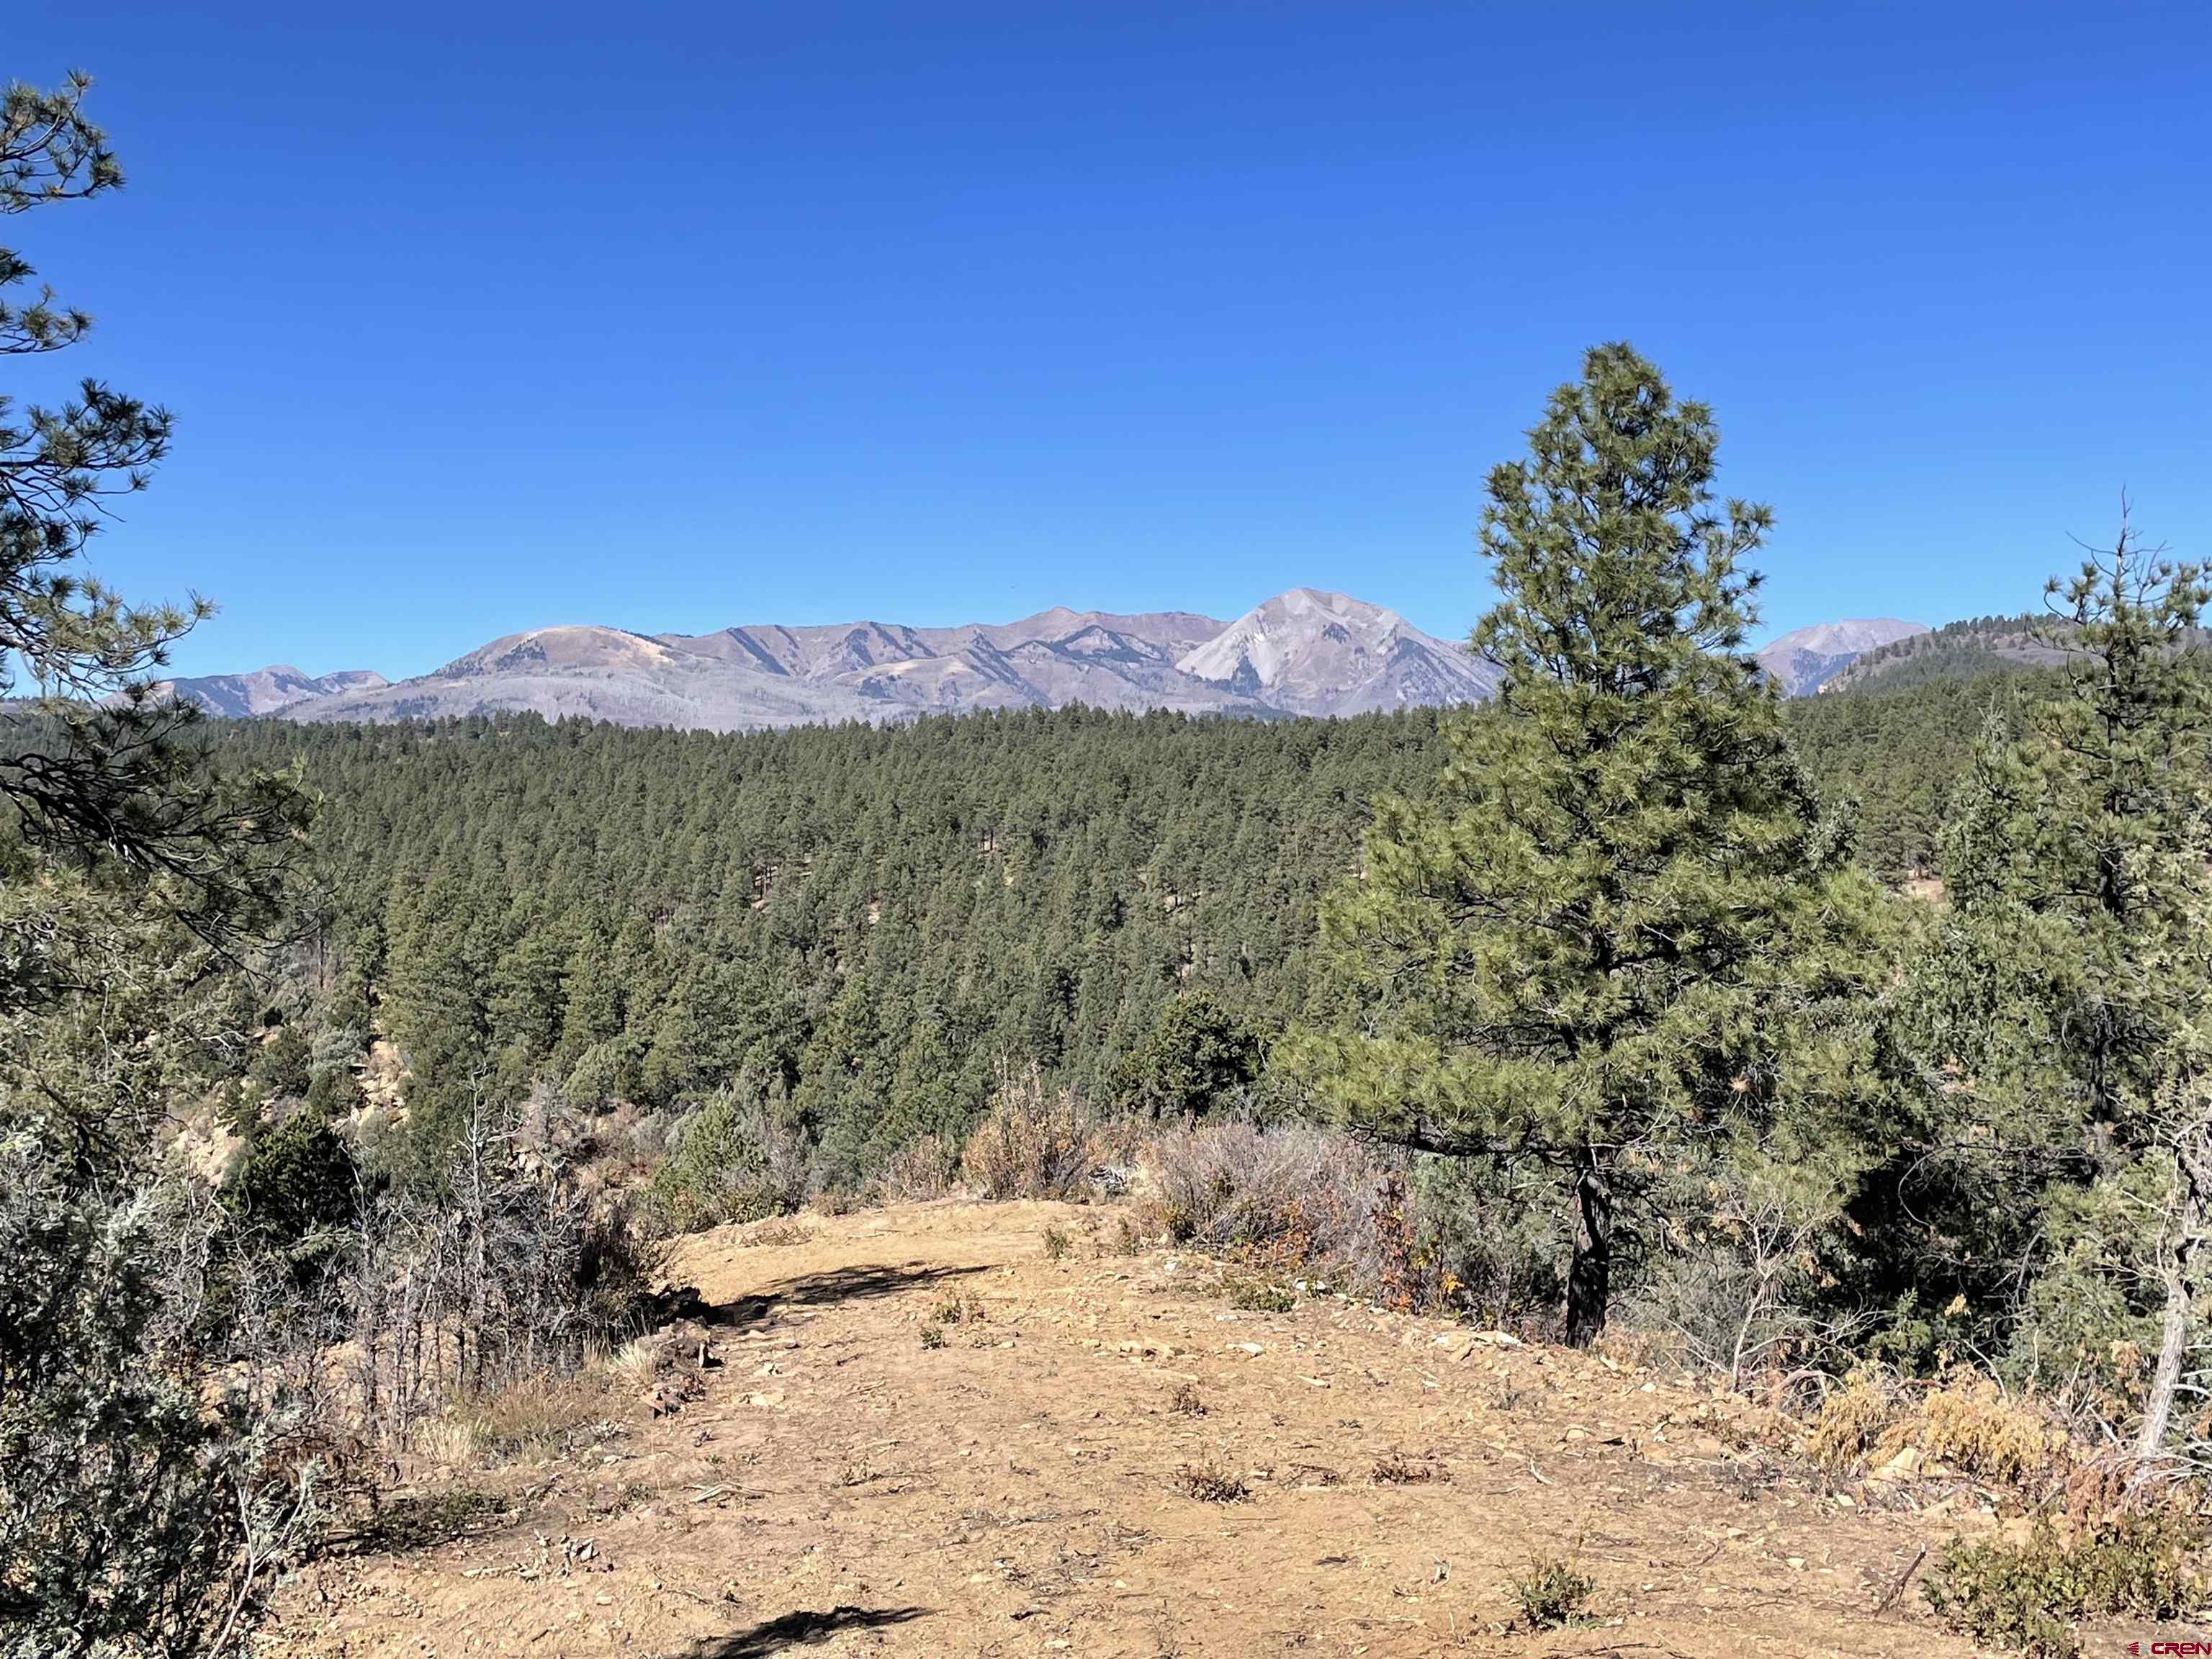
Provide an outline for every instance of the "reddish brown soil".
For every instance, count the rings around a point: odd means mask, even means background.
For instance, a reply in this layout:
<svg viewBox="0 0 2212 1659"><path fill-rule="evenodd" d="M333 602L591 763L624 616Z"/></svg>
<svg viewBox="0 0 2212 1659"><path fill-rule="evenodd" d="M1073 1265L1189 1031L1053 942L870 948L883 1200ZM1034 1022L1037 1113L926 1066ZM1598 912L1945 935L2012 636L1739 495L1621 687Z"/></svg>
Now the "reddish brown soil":
<svg viewBox="0 0 2212 1659"><path fill-rule="evenodd" d="M501 1472L514 1507L474 1535L415 1553L324 1564L289 1588L271 1647L302 1656L648 1655L745 1659L790 1650L915 1656L1518 1655L1968 1655L1894 1585L1954 1525L1875 1486L1832 1493L1771 1455L1734 1451L1729 1411L1690 1386L1581 1354L1474 1340L1465 1329L1322 1298L1281 1314L1234 1311L1211 1263L1162 1250L1114 1255L1116 1211L951 1202L804 1219L805 1242L766 1246L732 1229L688 1241L679 1267L720 1310L707 1392L670 1418L637 1424L557 1464ZM1571 1554L1597 1583L1584 1621L1558 1631L1523 1630L1508 1581L1541 1553ZM1249 1496L1225 1504L1186 1495L1186 1469L1242 1480ZM943 1325L944 1346L925 1346L923 1328L948 1300L974 1298L983 1320ZM1044 1234L1056 1225L1075 1240L1066 1260L1048 1260ZM1177 1384L1194 1389L1202 1415L1174 1408Z"/></svg>

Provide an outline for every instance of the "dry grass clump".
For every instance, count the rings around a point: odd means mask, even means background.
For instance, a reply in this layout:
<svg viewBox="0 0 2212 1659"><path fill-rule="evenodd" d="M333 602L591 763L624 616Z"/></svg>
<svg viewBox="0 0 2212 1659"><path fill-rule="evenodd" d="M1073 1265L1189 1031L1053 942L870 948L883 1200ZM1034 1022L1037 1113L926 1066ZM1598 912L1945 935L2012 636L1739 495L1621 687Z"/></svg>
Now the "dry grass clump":
<svg viewBox="0 0 2212 1659"><path fill-rule="evenodd" d="M2007 1398L1994 1380L1979 1373L1953 1371L1935 1386L1916 1392L1877 1372L1862 1369L1824 1403L1804 1443L1808 1457L1838 1474L1884 1464L1909 1451L1929 1462L1944 1464L1972 1479L2004 1485L2042 1486L2065 1476L2075 1461L2066 1431L2034 1405Z"/></svg>
<svg viewBox="0 0 2212 1659"><path fill-rule="evenodd" d="M1169 1408L1180 1415L1195 1418L1205 1415L1207 1410L1199 1390L1194 1383L1185 1381L1177 1383L1169 1395Z"/></svg>
<svg viewBox="0 0 2212 1659"><path fill-rule="evenodd" d="M1218 1464L1211 1462L1199 1465L1185 1465L1178 1469L1173 1483L1186 1496L1200 1501L1225 1504L1246 1502L1250 1497L1249 1487L1243 1479Z"/></svg>
<svg viewBox="0 0 2212 1659"><path fill-rule="evenodd" d="M1340 1288L1408 1310L1439 1305L1449 1292L1441 1273L1414 1243L1419 1227L1399 1165L1350 1137L1303 1125L1271 1127L1230 1121L1171 1130L1156 1138L1143 1152L1162 1227L1170 1239L1232 1256L1249 1269L1276 1278L1319 1278Z"/></svg>
<svg viewBox="0 0 2212 1659"><path fill-rule="evenodd" d="M564 1458L585 1444L623 1431L623 1419L634 1413L611 1373L601 1369L556 1378L532 1378L505 1389L465 1396L441 1419L418 1427L414 1437L416 1449L448 1470L518 1462L540 1462Z"/></svg>
<svg viewBox="0 0 2212 1659"><path fill-rule="evenodd" d="M978 1325L988 1322L988 1314L981 1300L971 1293L953 1292L948 1295L938 1304L931 1316L932 1322L942 1325Z"/></svg>
<svg viewBox="0 0 2212 1659"><path fill-rule="evenodd" d="M485 1445L483 1426L471 1417L446 1416L417 1425L413 1441L415 1453L436 1468L447 1474L475 1468L484 1455Z"/></svg>
<svg viewBox="0 0 2212 1659"><path fill-rule="evenodd" d="M1382 1485L1412 1485L1428 1484L1437 1479L1437 1469L1425 1458L1413 1458L1393 1450L1376 1461L1370 1474L1375 1483Z"/></svg>
<svg viewBox="0 0 2212 1659"><path fill-rule="evenodd" d="M1073 1249L1073 1237L1063 1227L1054 1224L1048 1227L1042 1236L1042 1252L1048 1261L1055 1262L1066 1259Z"/></svg>
<svg viewBox="0 0 2212 1659"><path fill-rule="evenodd" d="M745 1245L774 1248L792 1246L805 1243L815 1237L814 1230L795 1219L788 1218L775 1218L755 1224L747 1232L743 1241Z"/></svg>
<svg viewBox="0 0 2212 1659"><path fill-rule="evenodd" d="M1002 1073L991 1108L969 1137L961 1157L961 1172L977 1194L987 1200L1079 1199L1087 1196L1089 1176L1097 1162L1087 1114L1070 1088L1051 1092L1045 1085L1041 1069L1033 1065L1027 1072Z"/></svg>
<svg viewBox="0 0 2212 1659"><path fill-rule="evenodd" d="M883 1203L932 1201L951 1194L958 1179L962 1159L961 1146L951 1137L931 1133L907 1142L892 1155L873 1182L876 1197Z"/></svg>
<svg viewBox="0 0 2212 1659"><path fill-rule="evenodd" d="M653 1418L672 1414L705 1392L704 1368L712 1362L708 1358L711 1342L703 1328L692 1320L684 1320L631 1340L614 1353L605 1364L606 1377L617 1395L646 1406Z"/></svg>

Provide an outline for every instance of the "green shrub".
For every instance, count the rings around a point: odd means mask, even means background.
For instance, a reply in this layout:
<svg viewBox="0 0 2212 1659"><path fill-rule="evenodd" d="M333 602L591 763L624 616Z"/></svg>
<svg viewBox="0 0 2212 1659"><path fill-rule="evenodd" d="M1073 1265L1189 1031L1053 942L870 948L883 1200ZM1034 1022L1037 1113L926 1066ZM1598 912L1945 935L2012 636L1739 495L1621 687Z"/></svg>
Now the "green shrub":
<svg viewBox="0 0 2212 1659"><path fill-rule="evenodd" d="M1522 1619L1530 1629L1545 1630L1562 1627L1581 1617L1589 1597L1596 1589L1595 1579L1579 1571L1571 1554L1540 1554L1533 1558L1526 1574L1510 1579L1508 1586L1520 1606Z"/></svg>
<svg viewBox="0 0 2212 1659"><path fill-rule="evenodd" d="M1240 1310L1279 1313L1290 1311L1296 1306L1296 1292L1287 1285L1258 1274L1244 1274L1230 1277L1224 1283L1231 1304Z"/></svg>
<svg viewBox="0 0 2212 1659"><path fill-rule="evenodd" d="M720 1091L683 1121L672 1153L656 1172L647 1194L648 1212L662 1231L678 1234L727 1223L744 1223L796 1211L805 1199L810 1148L781 1097L734 1086Z"/></svg>
<svg viewBox="0 0 2212 1659"><path fill-rule="evenodd" d="M222 1192L226 1207L242 1222L258 1230L276 1242L289 1244L319 1231L349 1224L354 1218L357 1194L356 1172L348 1147L325 1115L311 1109L294 1113L283 1121L256 1133Z"/></svg>
<svg viewBox="0 0 2212 1659"><path fill-rule="evenodd" d="M2160 1620L2172 1619L2197 1604L2204 1589L2189 1566L2189 1556L2204 1541L2201 1522L2176 1510L2164 1510L2099 1521L2065 1538L2047 1518L2039 1520L2027 1541L2014 1545L1995 1538L1972 1544L1956 1537L1945 1545L1923 1582L1923 1592L1933 1612L1980 1642L2014 1648L2037 1659L2071 1659L2080 1650L2069 1626L2084 1617L2119 1614Z"/></svg>

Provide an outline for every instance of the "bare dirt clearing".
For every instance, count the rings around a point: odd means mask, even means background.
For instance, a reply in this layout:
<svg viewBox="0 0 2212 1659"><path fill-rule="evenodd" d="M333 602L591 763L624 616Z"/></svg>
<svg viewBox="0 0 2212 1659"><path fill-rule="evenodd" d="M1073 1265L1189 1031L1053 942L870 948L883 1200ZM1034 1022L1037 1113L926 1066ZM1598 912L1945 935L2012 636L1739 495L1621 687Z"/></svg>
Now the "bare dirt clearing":
<svg viewBox="0 0 2212 1659"><path fill-rule="evenodd" d="M1054 1205L943 1203L803 1219L802 1242L753 1244L736 1228L686 1240L677 1267L716 1309L715 1353L704 1395L564 1462L502 1471L504 1505L465 1538L419 1552L324 1564L291 1588L269 1645L298 1655L633 1655L744 1659L798 1649L905 1655L1605 1654L1968 1655L1896 1588L1920 1552L1954 1527L1872 1486L1830 1492L1731 1446L1729 1415L1700 1391L1580 1353L1505 1344L1461 1328L1317 1298L1282 1314L1233 1310L1205 1259L1159 1250L1111 1255L1117 1212ZM1571 1552L1596 1585L1582 1622L1554 1631L1505 1628L1521 1611L1507 1584L1537 1553ZM1189 1495L1209 1477L1246 1494L1228 1503ZM1075 1240L1065 1260L1048 1259L1048 1229Z"/></svg>

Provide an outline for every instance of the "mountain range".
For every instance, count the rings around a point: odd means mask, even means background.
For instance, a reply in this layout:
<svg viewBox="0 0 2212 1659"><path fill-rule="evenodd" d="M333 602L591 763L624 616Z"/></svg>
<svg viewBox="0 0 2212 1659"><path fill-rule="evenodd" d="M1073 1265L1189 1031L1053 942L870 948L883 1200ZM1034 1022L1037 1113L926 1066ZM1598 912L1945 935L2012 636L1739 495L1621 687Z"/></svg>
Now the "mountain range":
<svg viewBox="0 0 2212 1659"><path fill-rule="evenodd" d="M897 721L931 713L1068 704L1268 716L1334 714L1481 701L1497 684L1495 665L1414 628L1394 611L1340 594L1299 588L1270 599L1231 623L1182 611L1122 615L1055 608L1012 623L927 628L872 622L822 626L748 625L702 635L647 635L592 624L539 629L497 639L429 674L394 683L364 670L312 678L290 667L167 682L168 691L222 715L372 722L514 710L721 732L845 720Z"/></svg>
<svg viewBox="0 0 2212 1659"><path fill-rule="evenodd" d="M501 637L428 674L393 683L368 670L311 677L291 666L165 682L167 690L221 716L374 722L509 711L712 731L750 730L846 720L894 722L930 713L1065 705L1270 716L1328 715L1480 702L1499 679L1495 665L1415 629L1393 611L1340 594L1300 587L1268 599L1231 623L1181 611L1127 615L1055 608L1010 623L925 628L876 622L814 626L745 625L702 635L647 635L596 624L549 627ZM1863 656L1928 632L1917 623L1875 618L1819 624L1782 635L1758 653L1758 660L1790 696L1817 692Z"/></svg>
<svg viewBox="0 0 2212 1659"><path fill-rule="evenodd" d="M1788 696L1806 696L1820 691L1866 653L1931 631L1923 625L1888 617L1819 623L1782 635L1756 653L1756 659Z"/></svg>
<svg viewBox="0 0 2212 1659"><path fill-rule="evenodd" d="M161 683L173 694L195 702L209 713L234 719L269 714L301 702L357 690L382 689L390 683L374 671L345 671L313 678L289 665L275 665L247 673L216 675Z"/></svg>

